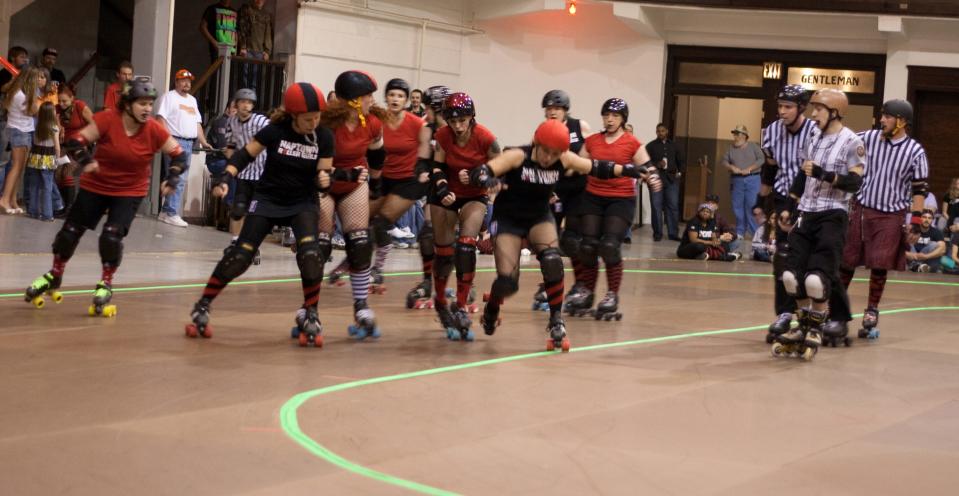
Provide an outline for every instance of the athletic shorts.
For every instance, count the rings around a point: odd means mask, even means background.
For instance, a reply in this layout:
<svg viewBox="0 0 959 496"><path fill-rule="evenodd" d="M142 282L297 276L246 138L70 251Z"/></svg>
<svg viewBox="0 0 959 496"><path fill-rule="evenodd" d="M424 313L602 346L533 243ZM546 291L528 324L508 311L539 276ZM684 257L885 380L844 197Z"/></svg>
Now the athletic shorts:
<svg viewBox="0 0 959 496"><path fill-rule="evenodd" d="M838 279L838 273L848 227L848 213L843 210L830 210L822 212L802 212L789 235L790 248L785 266L801 279L804 275L814 271L821 272L831 279Z"/></svg>
<svg viewBox="0 0 959 496"><path fill-rule="evenodd" d="M463 208L467 203L474 202L480 202L489 207L489 197L485 194L480 196L467 198L457 197L454 203L448 206L443 204L438 200L431 203L431 204L456 212Z"/></svg>
<svg viewBox="0 0 959 496"><path fill-rule="evenodd" d="M254 215L271 218L290 218L295 216L302 212L309 211L318 211L318 204L314 201L299 202L292 204L283 204L275 202L270 199L255 194L253 199L250 203L247 213L250 215Z"/></svg>
<svg viewBox="0 0 959 496"><path fill-rule="evenodd" d="M585 193L581 190L577 191L570 191L561 193L557 192L557 196L561 205L561 209L560 213L566 216L577 215Z"/></svg>
<svg viewBox="0 0 959 496"><path fill-rule="evenodd" d="M535 226L544 223L555 225L555 221L553 215L549 212L544 212L543 215L530 219L519 219L514 216L503 214L497 216L497 210L494 208L493 219L490 227L490 231L492 235L509 234L518 236L522 238L528 238L529 231Z"/></svg>
<svg viewBox="0 0 959 496"><path fill-rule="evenodd" d="M93 192L80 188L76 198L68 213L66 222L70 222L84 227L90 230L94 230L105 213L108 217L105 223L122 228L123 237L127 235L133 220L144 197L132 197L110 196Z"/></svg>
<svg viewBox="0 0 959 496"><path fill-rule="evenodd" d="M382 177L382 189L383 197L392 194L408 200L416 200L424 196L427 190L427 183L421 183L415 178L393 179Z"/></svg>
<svg viewBox="0 0 959 496"><path fill-rule="evenodd" d="M862 265L871 269L904 270L906 263L905 254L908 249L903 228L906 211L887 213L863 206L855 201L850 216L842 262L844 266L852 268Z"/></svg>
<svg viewBox="0 0 959 496"><path fill-rule="evenodd" d="M631 225L636 208L636 201L634 197L601 197L588 192L582 195L581 201L573 215L581 215L579 216L591 215L603 217L610 216L620 217L626 221L627 225Z"/></svg>

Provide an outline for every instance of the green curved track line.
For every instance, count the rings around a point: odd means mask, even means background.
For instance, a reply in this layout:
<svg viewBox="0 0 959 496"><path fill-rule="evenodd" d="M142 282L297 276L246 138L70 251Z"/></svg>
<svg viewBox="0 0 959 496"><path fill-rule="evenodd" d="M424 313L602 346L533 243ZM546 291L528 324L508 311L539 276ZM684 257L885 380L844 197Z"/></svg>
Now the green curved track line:
<svg viewBox="0 0 959 496"><path fill-rule="evenodd" d="M280 412L281 427L287 435L312 454L338 467L371 479L428 495L454 495L458 493L412 481L374 470L342 457L311 438L300 429L297 413L301 405L314 398L333 393L366 386L459 371L480 367L554 355L559 351L530 353L387 376L354 381L309 391L295 395L282 406ZM746 332L766 329L768 324L754 326L720 330L695 332L573 348L570 353L586 352L612 348L641 345L703 337ZM928 311L948 311L959 310L959 306L935 306L898 309L894 310L883 310L883 315ZM861 314L854 315L857 319Z"/></svg>

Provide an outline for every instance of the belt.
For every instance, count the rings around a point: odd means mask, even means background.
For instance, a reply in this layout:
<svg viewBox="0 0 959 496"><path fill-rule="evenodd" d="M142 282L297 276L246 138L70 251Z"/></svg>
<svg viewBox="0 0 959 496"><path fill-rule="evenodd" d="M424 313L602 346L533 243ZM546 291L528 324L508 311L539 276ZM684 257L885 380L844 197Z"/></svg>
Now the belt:
<svg viewBox="0 0 959 496"><path fill-rule="evenodd" d="M175 139L185 141L194 142L198 139L196 137L192 138L180 137L181 136L170 135Z"/></svg>

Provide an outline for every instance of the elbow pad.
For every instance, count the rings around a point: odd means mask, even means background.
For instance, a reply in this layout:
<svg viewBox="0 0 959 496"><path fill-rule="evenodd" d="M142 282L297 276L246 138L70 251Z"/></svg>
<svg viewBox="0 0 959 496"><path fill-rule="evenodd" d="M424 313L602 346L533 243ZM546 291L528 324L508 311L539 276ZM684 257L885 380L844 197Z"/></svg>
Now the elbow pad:
<svg viewBox="0 0 959 496"><path fill-rule="evenodd" d="M227 165L233 166L238 172L238 173L248 166L249 163L253 161L253 158L246 149L246 147L241 147L241 148L231 155L231 156L227 161Z"/></svg>
<svg viewBox="0 0 959 496"><path fill-rule="evenodd" d="M173 166L177 166L180 168L181 172L188 169L188 156L179 145L170 155L171 159L171 169Z"/></svg>
<svg viewBox="0 0 959 496"><path fill-rule="evenodd" d="M335 168L331 174L331 181L334 182L338 181L345 182L357 182L362 172L362 167L356 167L352 168Z"/></svg>
<svg viewBox="0 0 959 496"><path fill-rule="evenodd" d="M918 196L927 197L929 192L929 185L926 179L920 179L912 182L912 196Z"/></svg>
<svg viewBox="0 0 959 496"><path fill-rule="evenodd" d="M773 186L780 166L773 156L771 149L765 148L763 151L765 157L765 161L760 169L761 184L769 186Z"/></svg>
<svg viewBox="0 0 959 496"><path fill-rule="evenodd" d="M67 141L64 145L64 151L72 160L84 166L93 161L93 159L87 147L88 143L84 138L78 136Z"/></svg>
<svg viewBox="0 0 959 496"><path fill-rule="evenodd" d="M378 149L368 149L366 152L366 157L369 168L373 170L381 170L384 164L386 156L386 152L384 148L380 148Z"/></svg>
<svg viewBox="0 0 959 496"><path fill-rule="evenodd" d="M414 170L414 174L417 178L423 173L428 173L432 171L433 167L433 160L424 158L419 158L416 163Z"/></svg>
<svg viewBox="0 0 959 496"><path fill-rule="evenodd" d="M599 179L611 179L615 177L614 170L615 172L615 163L611 161L593 160L592 163L592 168L589 174Z"/></svg>
<svg viewBox="0 0 959 496"><path fill-rule="evenodd" d="M796 198L801 198L804 192L807 176L801 172L795 178L789 191L789 195Z"/></svg>
<svg viewBox="0 0 959 496"><path fill-rule="evenodd" d="M859 174L853 173L841 175L836 176L834 186L843 191L850 193L854 193L858 192L863 182L863 178Z"/></svg>

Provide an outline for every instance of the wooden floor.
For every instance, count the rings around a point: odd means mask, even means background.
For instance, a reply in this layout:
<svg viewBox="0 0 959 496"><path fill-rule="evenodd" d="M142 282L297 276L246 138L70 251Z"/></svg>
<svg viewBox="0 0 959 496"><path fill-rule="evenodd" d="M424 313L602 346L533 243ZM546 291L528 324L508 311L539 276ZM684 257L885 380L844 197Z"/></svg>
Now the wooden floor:
<svg viewBox="0 0 959 496"><path fill-rule="evenodd" d="M408 492L486 494L954 494L959 477L959 299L952 279L899 275L887 287L879 342L856 341L851 349L823 349L813 362L771 358L761 330L772 319L768 264L631 260L622 291L623 322L568 319L572 354L544 354L546 314L527 308L539 272L523 272L520 295L506 303L502 326L492 338L481 334L474 343L447 342L431 311L403 309L402 298L415 276L390 277L388 294L370 298L384 334L377 342L353 342L346 334L351 312L349 287L323 289L321 309L327 345L322 349L300 349L288 336L301 291L295 281L230 286L213 305L213 340L184 339L182 330L199 287L159 288L115 293L119 314L112 319L86 317L88 294L69 294L63 303L38 310L12 294L30 281L1 281L0 314L0 494L399 494ZM852 293L854 308L862 309L866 284L856 281ZM487 289L494 275L484 271L477 276L478 288ZM203 273L178 283L201 283Z"/></svg>

